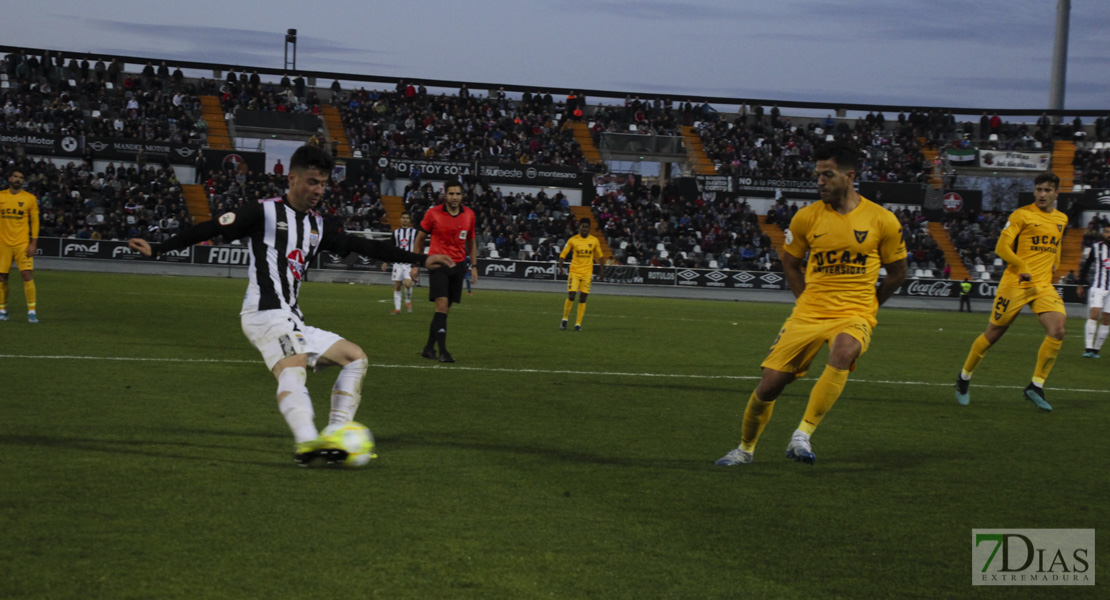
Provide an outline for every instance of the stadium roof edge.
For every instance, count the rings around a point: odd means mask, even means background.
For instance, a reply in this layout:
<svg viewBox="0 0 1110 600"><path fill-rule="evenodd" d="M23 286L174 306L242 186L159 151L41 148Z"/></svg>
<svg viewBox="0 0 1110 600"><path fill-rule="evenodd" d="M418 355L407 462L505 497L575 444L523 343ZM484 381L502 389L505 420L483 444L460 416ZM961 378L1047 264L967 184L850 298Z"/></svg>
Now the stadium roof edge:
<svg viewBox="0 0 1110 600"><path fill-rule="evenodd" d="M322 79L395 84L402 81L438 88L459 88L464 84L473 90L485 90L499 88L514 92L564 94L570 92L572 88L517 85L513 84L429 79L414 77L396 77L304 70L288 71L284 69L234 64L185 61L154 57L144 57L0 45L0 53L22 52L40 55L47 51L68 58L119 60L124 63L143 64L150 62L166 62L168 66L201 70L224 71L256 71L260 74L300 76ZM588 97L622 99L627 96L637 96L642 99L669 99L680 102L691 101L731 105L757 105L818 110L877 111L886 112L940 111L957 115L997 114L1001 116L1028 116L1046 114L1053 116L1110 116L1110 109L1074 109L1052 110L1045 107L1018 109L1007 109L984 107L956 107L796 101L791 100L670 94L573 88L578 93Z"/></svg>

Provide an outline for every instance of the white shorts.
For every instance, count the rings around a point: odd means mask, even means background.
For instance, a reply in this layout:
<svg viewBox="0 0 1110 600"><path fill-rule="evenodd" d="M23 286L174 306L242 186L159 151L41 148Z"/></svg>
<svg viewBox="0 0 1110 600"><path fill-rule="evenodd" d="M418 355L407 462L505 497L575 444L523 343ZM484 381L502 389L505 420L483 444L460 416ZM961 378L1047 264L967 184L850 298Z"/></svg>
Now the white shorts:
<svg viewBox="0 0 1110 600"><path fill-rule="evenodd" d="M275 364L284 358L300 354L307 354L307 367L314 368L319 357L337 342L344 340L340 335L306 325L292 313L282 310L267 310L241 314L241 323L243 331L248 339L260 352L268 369L272 370Z"/></svg>
<svg viewBox="0 0 1110 600"><path fill-rule="evenodd" d="M1110 312L1110 290L1106 290L1098 288L1089 288L1087 292L1088 298L1088 305L1089 309L1098 309L1104 312Z"/></svg>
<svg viewBox="0 0 1110 600"><path fill-rule="evenodd" d="M403 281L407 279L411 280L412 264L394 263L392 273L392 281L396 282Z"/></svg>

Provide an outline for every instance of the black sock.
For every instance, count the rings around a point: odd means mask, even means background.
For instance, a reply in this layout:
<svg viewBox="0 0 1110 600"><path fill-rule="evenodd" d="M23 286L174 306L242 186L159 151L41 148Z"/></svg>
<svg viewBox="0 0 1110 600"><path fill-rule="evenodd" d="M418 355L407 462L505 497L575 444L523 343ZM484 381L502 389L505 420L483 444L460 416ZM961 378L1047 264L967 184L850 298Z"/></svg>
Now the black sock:
<svg viewBox="0 0 1110 600"><path fill-rule="evenodd" d="M433 350L436 339L436 335L439 313L433 313L433 318L431 321L429 328L429 332L425 348L427 350Z"/></svg>
<svg viewBox="0 0 1110 600"><path fill-rule="evenodd" d="M437 342L440 353L446 352L445 340L446 340L447 314L436 312L433 317L428 345L430 348L433 340Z"/></svg>

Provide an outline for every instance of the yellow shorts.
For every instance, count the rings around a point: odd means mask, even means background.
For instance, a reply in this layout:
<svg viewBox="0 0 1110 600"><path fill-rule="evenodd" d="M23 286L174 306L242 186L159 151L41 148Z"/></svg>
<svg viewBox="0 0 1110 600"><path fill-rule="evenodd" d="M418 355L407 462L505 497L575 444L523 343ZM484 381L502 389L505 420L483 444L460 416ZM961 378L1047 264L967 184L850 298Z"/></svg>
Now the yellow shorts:
<svg viewBox="0 0 1110 600"><path fill-rule="evenodd" d="M1048 283L1029 287L999 286L992 304L990 323L997 326L1009 326L1024 306L1030 305L1035 314L1046 312L1057 312L1066 314L1066 310L1062 300L1054 287Z"/></svg>
<svg viewBox="0 0 1110 600"><path fill-rule="evenodd" d="M33 257L26 256L27 243L19 246L14 246L0 245L0 273L9 274L12 263L15 262L17 269L21 271L28 271L33 270Z"/></svg>
<svg viewBox="0 0 1110 600"><path fill-rule="evenodd" d="M567 286L568 292L578 292L586 294L590 293L592 278L592 274L584 276L569 274L567 282Z"/></svg>
<svg viewBox="0 0 1110 600"><path fill-rule="evenodd" d="M846 333L859 341L862 345L860 356L867 351L872 333L872 326L869 320L861 316L852 316L838 319L812 320L803 320L792 317L785 322L761 367L794 374L798 377L804 376L816 355L824 344L831 343L839 333ZM856 369L854 362L850 370Z"/></svg>

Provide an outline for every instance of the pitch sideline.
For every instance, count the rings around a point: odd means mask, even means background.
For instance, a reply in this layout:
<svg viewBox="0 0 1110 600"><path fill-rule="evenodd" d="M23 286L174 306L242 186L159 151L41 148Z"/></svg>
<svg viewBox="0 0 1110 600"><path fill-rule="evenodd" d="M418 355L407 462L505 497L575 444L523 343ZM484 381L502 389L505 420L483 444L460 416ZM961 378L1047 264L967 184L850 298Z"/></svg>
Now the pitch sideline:
<svg viewBox="0 0 1110 600"><path fill-rule="evenodd" d="M388 369L442 369L458 371L490 372L528 374L544 374L594 376L660 378L714 380L759 380L759 375L714 375L662 373L595 371L548 369L518 369L487 367L470 367L455 365L444 367L437 365L414 365L370 363L369 368ZM0 358L32 360L74 360L136 362L153 362L199 364L207 363L256 365L260 364L260 360L135 357L37 355L22 355L0 354ZM853 378L851 382L880 385L930 386L951 387L952 382L926 382L860 379ZM1105 393L1106 390L1049 387L1052 391L1079 393ZM977 388L1002 389L1024 389L1023 386L995 385L976 385Z"/></svg>

